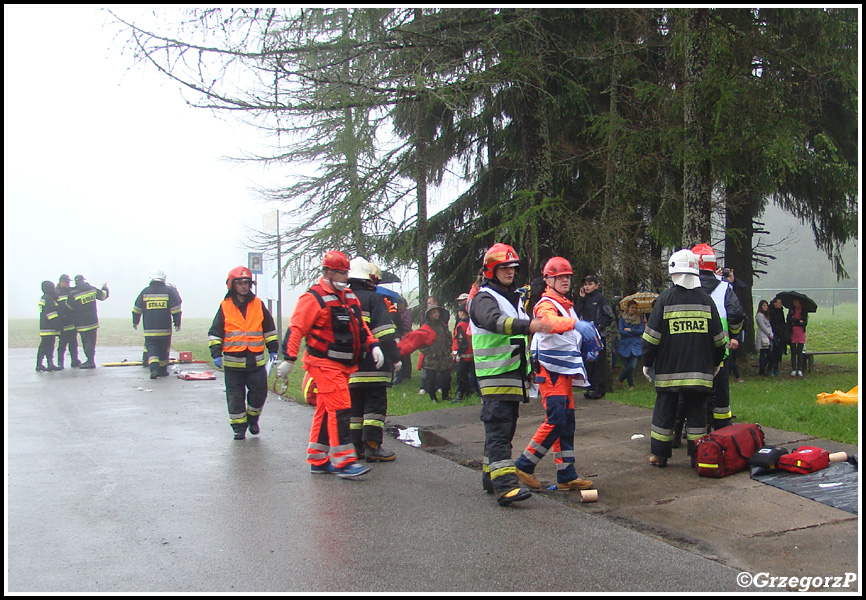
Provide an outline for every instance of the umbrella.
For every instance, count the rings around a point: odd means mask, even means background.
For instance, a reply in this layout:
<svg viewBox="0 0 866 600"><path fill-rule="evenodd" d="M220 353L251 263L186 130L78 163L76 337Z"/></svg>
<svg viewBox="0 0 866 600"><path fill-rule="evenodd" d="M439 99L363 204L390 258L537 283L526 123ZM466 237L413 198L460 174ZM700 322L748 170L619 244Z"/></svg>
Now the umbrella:
<svg viewBox="0 0 866 600"><path fill-rule="evenodd" d="M401 283L401 279L398 276L391 272L382 270L381 274L380 283Z"/></svg>
<svg viewBox="0 0 866 600"><path fill-rule="evenodd" d="M632 299L638 303L638 314L648 314L651 312L653 303L659 294L651 292L638 292L627 296L622 299L619 304L620 310L624 312L626 309L628 304Z"/></svg>
<svg viewBox="0 0 866 600"><path fill-rule="evenodd" d="M804 309L808 312L817 312L817 306L816 302L804 294L794 291L779 292L776 296L782 300L782 305L789 309L793 308L793 300L796 298L800 300Z"/></svg>
<svg viewBox="0 0 866 600"><path fill-rule="evenodd" d="M395 300L400 300L400 294L394 291L380 285L376 287L376 292L384 296L391 298Z"/></svg>

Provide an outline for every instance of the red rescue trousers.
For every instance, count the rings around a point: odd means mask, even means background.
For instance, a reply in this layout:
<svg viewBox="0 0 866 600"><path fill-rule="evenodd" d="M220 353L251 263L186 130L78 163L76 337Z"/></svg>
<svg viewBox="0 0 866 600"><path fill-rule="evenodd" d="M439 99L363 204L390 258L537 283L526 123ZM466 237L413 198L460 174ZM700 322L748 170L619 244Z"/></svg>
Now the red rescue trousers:
<svg viewBox="0 0 866 600"><path fill-rule="evenodd" d="M321 467L330 461L336 468L341 469L358 460L350 435L351 399L348 384L349 373L347 368L337 363L327 364L323 361L315 361L319 364L305 364L305 369L315 382L318 389L317 402L309 437L307 462Z"/></svg>
<svg viewBox="0 0 866 600"><path fill-rule="evenodd" d="M557 473L557 483L565 483L578 478L574 466L575 457L574 448L575 419L572 377L548 372L543 366L535 381L539 383L539 389L546 412L546 419L540 426L522 454L515 462L516 468L527 473L534 473L536 466L552 447Z"/></svg>

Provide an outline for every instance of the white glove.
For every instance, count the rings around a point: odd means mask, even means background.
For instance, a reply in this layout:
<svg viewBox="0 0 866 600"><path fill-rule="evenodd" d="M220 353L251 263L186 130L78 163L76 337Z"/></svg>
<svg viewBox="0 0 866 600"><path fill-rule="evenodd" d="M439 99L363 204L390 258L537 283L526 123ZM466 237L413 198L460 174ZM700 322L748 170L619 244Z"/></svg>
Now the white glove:
<svg viewBox="0 0 866 600"><path fill-rule="evenodd" d="M720 366L716 366L714 370L713 377L715 377L718 373L720 370L721 366L719 365Z"/></svg>
<svg viewBox="0 0 866 600"><path fill-rule="evenodd" d="M281 378L286 378L291 373L294 363L289 361L284 360L277 366L277 376Z"/></svg>
<svg viewBox="0 0 866 600"><path fill-rule="evenodd" d="M651 371L651 367L647 366L643 366L642 370L644 375L651 384L652 380Z"/></svg>
<svg viewBox="0 0 866 600"><path fill-rule="evenodd" d="M396 372L400 372L402 369L402 362L400 361L396 362L398 363L394 363L393 370L396 374Z"/></svg>
<svg viewBox="0 0 866 600"><path fill-rule="evenodd" d="M385 358L383 353L381 349L377 346L373 348L372 352L373 360L374 358L376 368L379 369L383 366L385 362Z"/></svg>

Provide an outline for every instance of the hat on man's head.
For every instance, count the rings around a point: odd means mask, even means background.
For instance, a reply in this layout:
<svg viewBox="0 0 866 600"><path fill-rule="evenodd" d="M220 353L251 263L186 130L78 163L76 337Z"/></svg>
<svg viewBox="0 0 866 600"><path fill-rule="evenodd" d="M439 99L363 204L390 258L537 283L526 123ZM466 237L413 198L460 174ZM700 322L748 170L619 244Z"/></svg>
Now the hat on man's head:
<svg viewBox="0 0 866 600"><path fill-rule="evenodd" d="M60 282L64 281L68 282L72 280L68 274L62 274L59 279Z"/></svg>
<svg viewBox="0 0 866 600"><path fill-rule="evenodd" d="M586 283L586 282L590 282L598 284L599 280L597 276L593 275L588 275L583 278L583 282Z"/></svg>
<svg viewBox="0 0 866 600"><path fill-rule="evenodd" d="M85 281L85 280L84 276L79 274L75 276L74 280L76 283L80 283Z"/></svg>

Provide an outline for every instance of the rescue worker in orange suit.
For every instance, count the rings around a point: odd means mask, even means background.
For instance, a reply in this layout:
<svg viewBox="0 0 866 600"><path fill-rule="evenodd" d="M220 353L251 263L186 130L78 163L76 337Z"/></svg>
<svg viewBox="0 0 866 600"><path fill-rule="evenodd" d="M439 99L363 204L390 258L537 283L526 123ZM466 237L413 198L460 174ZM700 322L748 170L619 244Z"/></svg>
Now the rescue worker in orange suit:
<svg viewBox="0 0 866 600"><path fill-rule="evenodd" d="M217 312L208 333L210 351L215 366L224 370L228 413L235 440L244 440L247 430L255 436L260 432L259 420L268 394L267 367L269 359L276 360L279 343L274 319L262 301L251 292L252 274L248 268L239 265L229 272L226 282L228 291Z"/></svg>
<svg viewBox="0 0 866 600"><path fill-rule="evenodd" d="M66 274L62 274L56 287L58 312L60 319L58 325L61 331L58 342L57 357L57 364L58 370L64 369L64 361L67 348L69 352L71 360L71 367L76 368L81 365L78 355L78 347L77 334L73 320L72 313L67 304L68 295L71 289L70 284L71 278Z"/></svg>
<svg viewBox="0 0 866 600"><path fill-rule="evenodd" d="M82 275L76 275L74 279L76 285L69 292L66 303L72 314L73 321L76 330L80 336L83 349L86 359L84 363L80 364L79 368L84 369L95 368L95 349L99 324L96 301L105 301L109 296L109 290L106 282L99 289L88 283Z"/></svg>
<svg viewBox="0 0 866 600"><path fill-rule="evenodd" d="M140 322L143 323L145 342L146 362L150 369L150 378L164 377L169 375L168 367L173 325L175 331L179 331L181 324L181 298L178 291L173 285L166 283L164 271L157 269L150 275L150 284L140 292L134 303L132 314L133 327L137 329Z"/></svg>
<svg viewBox="0 0 866 600"><path fill-rule="evenodd" d="M54 283L50 281L43 281L41 287L43 294L38 304L40 315L40 343L37 353L36 372L62 370L54 364L53 356L56 338L60 335L60 318L57 306L57 296ZM47 359L47 365L43 363L43 359Z"/></svg>
<svg viewBox="0 0 866 600"><path fill-rule="evenodd" d="M496 243L488 249L484 257L484 278L479 290L469 302L469 309L476 373L482 396L481 419L485 427L485 444L482 483L486 492L497 495L497 502L502 506L529 499L531 492L520 485L512 458L512 442L519 414L519 403L528 401L530 367L527 348L529 335L541 331L550 331L550 326L527 316L522 307L515 276L520 260L512 247L502 243Z"/></svg>
<svg viewBox="0 0 866 600"><path fill-rule="evenodd" d="M643 374L648 380L654 383L657 395L652 417L650 465L664 469L671 454L677 408L681 397L686 407L688 454L694 458L695 441L705 433L706 398L713 388L713 380L723 360L728 337L715 304L710 295L702 288L698 273L698 259L691 250L685 249L673 253L667 263L673 284L656 299L642 337Z"/></svg>
<svg viewBox="0 0 866 600"><path fill-rule="evenodd" d="M542 271L547 288L533 308L534 316L551 327L550 333L536 333L532 340L531 352L537 367L536 380L547 416L522 454L515 462L518 479L532 490L541 490L541 484L534 474L537 465L552 448L556 468L558 490L585 490L593 485L592 481L579 478L575 469L574 433L575 423L573 386L588 387L589 383L581 351L584 339L596 340L600 347L600 336L591 322L580 320L566 294L570 291L573 270L569 261L562 257L552 257L545 265Z"/></svg>
<svg viewBox="0 0 866 600"><path fill-rule="evenodd" d="M351 401L350 429L352 441L359 458L371 462L392 462L396 457L394 452L382 449L384 424L387 413L387 392L391 385L395 368L402 368L401 358L397 345L397 332L386 299L376 291L375 285L379 278L377 274L378 268L362 257L355 257L350 261L349 286L360 302L363 319L379 343L386 360L382 367L377 367L372 355L368 353L363 356L356 371L349 376L349 386Z"/></svg>
<svg viewBox="0 0 866 600"><path fill-rule="evenodd" d="M349 260L341 251L329 251L323 257L322 274L317 283L299 298L290 322L291 334L286 344L285 359L277 367L277 377L287 378L297 359L302 338L306 338L306 349L303 364L305 370L314 380L318 389L316 411L310 431L307 458L312 474L335 474L342 478L356 478L368 472L370 467L358 464L358 457L350 436L351 400L349 389L349 376L357 370L365 350L371 354L377 369L384 367L385 356L363 319L361 304L356 294L348 288Z"/></svg>

